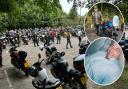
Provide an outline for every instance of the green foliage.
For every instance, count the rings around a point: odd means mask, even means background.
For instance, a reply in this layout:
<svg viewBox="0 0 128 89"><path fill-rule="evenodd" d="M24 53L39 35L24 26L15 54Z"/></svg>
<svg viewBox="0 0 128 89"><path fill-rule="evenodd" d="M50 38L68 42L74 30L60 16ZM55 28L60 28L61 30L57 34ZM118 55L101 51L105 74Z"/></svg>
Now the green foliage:
<svg viewBox="0 0 128 89"><path fill-rule="evenodd" d="M77 18L77 9L73 7L72 7L69 13L69 18L74 19L75 19L76 16Z"/></svg>
<svg viewBox="0 0 128 89"><path fill-rule="evenodd" d="M60 26L61 21L60 19L63 15L62 16L63 12L61 6L59 2L59 0L0 0L0 24L1 22L0 27L1 29L5 29L22 28L35 27L48 26L57 25L59 24Z"/></svg>
<svg viewBox="0 0 128 89"><path fill-rule="evenodd" d="M7 30L7 29L24 28L44 27L47 26L56 27L54 26L69 25L75 24L80 20L75 20L77 17L77 9L73 7L70 12L69 14L65 14L63 11L61 6L59 0L0 0L0 31Z"/></svg>
<svg viewBox="0 0 128 89"><path fill-rule="evenodd" d="M125 23L128 23L128 1L126 0L127 1L124 0L123 2L118 5L118 6L122 13L123 14Z"/></svg>
<svg viewBox="0 0 128 89"><path fill-rule="evenodd" d="M121 14L119 10L117 9L119 8L117 8L111 4L101 3L103 4L99 4L97 5L99 12L100 10L103 15L103 18L108 19L109 18L113 18L114 14L115 15L121 16ZM94 5L90 10L88 14L88 16L92 16L92 12L94 12Z"/></svg>
<svg viewBox="0 0 128 89"><path fill-rule="evenodd" d="M3 12L8 12L9 10L10 5L10 1L8 0L0 0L0 11Z"/></svg>

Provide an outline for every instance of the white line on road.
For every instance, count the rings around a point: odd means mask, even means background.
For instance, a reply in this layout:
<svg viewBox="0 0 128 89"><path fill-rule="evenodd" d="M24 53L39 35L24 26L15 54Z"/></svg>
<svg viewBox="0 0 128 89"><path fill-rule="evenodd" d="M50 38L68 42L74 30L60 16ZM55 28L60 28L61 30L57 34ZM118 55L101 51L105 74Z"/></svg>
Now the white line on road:
<svg viewBox="0 0 128 89"><path fill-rule="evenodd" d="M6 79L8 83L10 89L14 89L12 85L8 75L6 70L4 70L6 77Z"/></svg>

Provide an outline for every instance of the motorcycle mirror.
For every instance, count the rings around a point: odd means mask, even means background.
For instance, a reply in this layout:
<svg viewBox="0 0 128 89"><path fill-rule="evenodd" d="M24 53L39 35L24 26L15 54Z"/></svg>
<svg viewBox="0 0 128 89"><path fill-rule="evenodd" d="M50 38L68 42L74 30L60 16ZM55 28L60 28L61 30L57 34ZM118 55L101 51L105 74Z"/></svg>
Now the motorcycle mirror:
<svg viewBox="0 0 128 89"><path fill-rule="evenodd" d="M40 59L41 58L41 54L39 52L38 54L38 58Z"/></svg>

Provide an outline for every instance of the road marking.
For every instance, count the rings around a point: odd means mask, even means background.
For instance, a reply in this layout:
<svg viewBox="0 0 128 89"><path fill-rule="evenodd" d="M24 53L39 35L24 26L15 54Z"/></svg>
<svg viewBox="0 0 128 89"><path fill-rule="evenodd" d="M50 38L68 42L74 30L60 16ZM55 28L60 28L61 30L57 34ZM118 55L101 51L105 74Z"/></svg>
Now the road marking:
<svg viewBox="0 0 128 89"><path fill-rule="evenodd" d="M8 75L6 70L4 70L6 78L7 81L10 89L14 89L12 85Z"/></svg>

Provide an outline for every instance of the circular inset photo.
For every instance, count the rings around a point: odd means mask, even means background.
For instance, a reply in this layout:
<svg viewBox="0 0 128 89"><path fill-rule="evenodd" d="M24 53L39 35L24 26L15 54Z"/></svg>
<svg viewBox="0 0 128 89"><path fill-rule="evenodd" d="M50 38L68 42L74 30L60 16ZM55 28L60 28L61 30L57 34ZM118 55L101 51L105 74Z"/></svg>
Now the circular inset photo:
<svg viewBox="0 0 128 89"><path fill-rule="evenodd" d="M122 36L122 35L124 31L123 27L124 23L124 19L122 14L118 7L113 4L104 2L100 3L98 3L92 6L88 12L88 13L85 17L84 29L90 41L94 41L93 40L98 38L101 37L108 37L113 39L117 41L119 41Z"/></svg>
<svg viewBox="0 0 128 89"><path fill-rule="evenodd" d="M102 37L97 39L91 43L86 51L85 55L84 64L86 72L89 78L95 83L99 85L103 85L103 86L112 84L118 80L121 75L123 71L125 62L124 55L121 48L117 42L107 37Z"/></svg>

